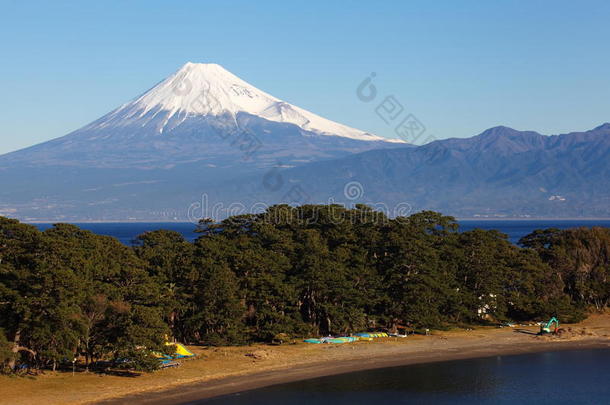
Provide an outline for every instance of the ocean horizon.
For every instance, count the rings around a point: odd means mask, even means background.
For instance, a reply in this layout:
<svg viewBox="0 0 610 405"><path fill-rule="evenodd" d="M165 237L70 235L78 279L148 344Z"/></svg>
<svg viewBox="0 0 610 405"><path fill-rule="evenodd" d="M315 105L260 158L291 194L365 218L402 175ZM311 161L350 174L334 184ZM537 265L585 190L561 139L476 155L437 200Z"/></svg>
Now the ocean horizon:
<svg viewBox="0 0 610 405"><path fill-rule="evenodd" d="M590 227L595 226L610 227L610 219L457 219L461 232L469 231L474 229L497 230L508 235L508 240L515 244L523 237L537 229L544 229L551 228L566 229L578 227ZM97 234L115 237L125 245L131 245L137 236L146 232L158 230L169 230L179 232L187 241L193 241L201 235L195 232L196 224L188 222L69 222L79 227ZM50 229L54 224L50 222L42 222L38 223L30 223L41 230Z"/></svg>

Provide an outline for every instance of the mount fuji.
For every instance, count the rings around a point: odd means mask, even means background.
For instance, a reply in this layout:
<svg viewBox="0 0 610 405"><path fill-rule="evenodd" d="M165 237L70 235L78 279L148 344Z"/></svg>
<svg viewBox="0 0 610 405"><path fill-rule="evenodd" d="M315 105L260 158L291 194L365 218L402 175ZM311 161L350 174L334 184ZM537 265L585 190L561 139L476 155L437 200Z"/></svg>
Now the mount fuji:
<svg viewBox="0 0 610 405"><path fill-rule="evenodd" d="M329 120L267 94L234 75L218 64L189 63L140 96L80 129L63 137L3 156L0 160L0 167L16 163L39 167L48 165L113 168L162 168L182 163L205 162L209 165L254 163L258 166L274 165L279 158L285 164L309 162L368 150L405 144L399 141L382 138Z"/></svg>
<svg viewBox="0 0 610 405"><path fill-rule="evenodd" d="M219 196L219 191L245 176L258 176L260 185L265 173L276 168L288 168L376 149L408 147L404 142L387 139L334 122L268 94L239 78L219 65L189 62L145 93L82 128L62 137L11 153L0 156L0 215L8 214L32 220L120 220L183 219L188 204L202 195Z"/></svg>
<svg viewBox="0 0 610 405"><path fill-rule="evenodd" d="M148 91L84 127L65 136L0 157L0 214L28 221L184 221L210 217L218 219L245 212L258 211L271 204L335 203L385 205L393 216L395 211L431 209L455 216L496 218L513 217L610 217L610 123L606 123L588 131L551 136L503 127L491 128L472 138L444 139L418 147L380 137L329 120L274 97L250 85L218 65L188 63Z"/></svg>

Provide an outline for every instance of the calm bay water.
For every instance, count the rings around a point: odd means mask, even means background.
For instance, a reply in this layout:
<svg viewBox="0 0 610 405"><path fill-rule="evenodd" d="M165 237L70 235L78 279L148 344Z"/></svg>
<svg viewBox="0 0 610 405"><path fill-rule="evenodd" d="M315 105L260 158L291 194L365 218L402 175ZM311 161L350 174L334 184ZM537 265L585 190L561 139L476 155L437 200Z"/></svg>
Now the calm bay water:
<svg viewBox="0 0 610 405"><path fill-rule="evenodd" d="M610 227L610 220L606 219L586 220L575 219L573 220L460 220L459 222L461 231L468 231L477 228L489 230L495 229L507 234L511 242L516 244L519 239L537 229L554 228L565 229L577 227L591 227L595 226Z"/></svg>
<svg viewBox="0 0 610 405"><path fill-rule="evenodd" d="M188 241L193 241L200 235L195 232L196 225L192 223L181 223L172 222L168 223L73 223L83 229L88 230L97 234L111 236L116 238L126 245L131 245L133 240L139 235L147 232L162 229L176 231L182 234ZM53 226L49 223L34 224L40 229L44 230Z"/></svg>
<svg viewBox="0 0 610 405"><path fill-rule="evenodd" d="M396 367L358 372L279 385L213 399L190 402L190 404L223 405L293 405L422 404L610 404L610 349L599 349L540 353L512 356L505 356Z"/></svg>
<svg viewBox="0 0 610 405"><path fill-rule="evenodd" d="M511 242L517 243L520 238L530 233L534 230L553 227L563 229L582 226L601 226L610 227L610 220L460 220L459 224L462 231L467 231L476 228L488 230L495 229L507 234ZM187 239L192 241L197 238L198 234L194 232L196 225L191 223L75 223L80 227L98 234L107 235L115 237L125 244L130 245L136 236L148 231L163 229L178 231ZM35 224L42 230L50 228L53 224Z"/></svg>

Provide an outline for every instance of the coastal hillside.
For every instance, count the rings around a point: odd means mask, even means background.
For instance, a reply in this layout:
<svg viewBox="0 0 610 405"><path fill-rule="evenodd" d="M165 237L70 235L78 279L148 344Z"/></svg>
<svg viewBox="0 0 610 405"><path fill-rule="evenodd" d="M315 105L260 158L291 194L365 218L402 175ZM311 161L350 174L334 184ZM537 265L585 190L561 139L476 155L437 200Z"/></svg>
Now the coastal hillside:
<svg viewBox="0 0 610 405"><path fill-rule="evenodd" d="M402 203L408 203L414 212L426 209L439 211L459 217L501 218L522 217L610 217L610 124L606 123L588 131L549 136L530 131L520 131L505 127L491 128L472 138L439 140L417 148L370 151L336 160L317 163L281 172L285 181L306 190L312 201L326 201L330 198L337 202L348 203L384 204L391 208ZM357 196L343 194L347 184L358 184ZM265 198L260 192L257 197Z"/></svg>
<svg viewBox="0 0 610 405"><path fill-rule="evenodd" d="M0 218L0 362L11 370L22 363L33 369L53 369L66 366L66 359L76 359L83 369L112 366L148 370L160 367L154 352L165 352L166 335L186 344L237 345L259 342L278 343L314 336L345 335L370 330L423 332L427 330L540 321L556 316L562 323L582 320L589 311L604 311L610 302L609 283L610 231L605 227L537 230L521 240L522 247L513 246L501 232L476 230L460 233L454 218L430 211L393 219L364 206L349 210L336 205L291 207L284 205L270 208L264 214L233 216L219 223L203 220L198 227L202 237L191 243L175 232L158 230L140 235L130 248L112 237L96 235L70 224L58 224L44 232L12 219Z"/></svg>
<svg viewBox="0 0 610 405"><path fill-rule="evenodd" d="M145 135L139 130L131 133L131 124L118 128L115 116L59 140L0 157L0 214L33 221L85 221L89 220L130 221L138 220L195 221L208 217L220 219L236 214L254 212L274 204L339 203L349 206L360 203L376 206L392 216L424 210L437 210L457 217L480 218L559 218L610 217L610 124L603 124L589 131L550 136L503 127L491 128L472 138L440 140L418 147L378 140L316 134L292 124L274 122L254 117L244 118L239 112L236 122L259 136L263 134L266 143L247 157L248 149L233 143L230 136L219 136L218 117L192 120L189 115L175 128ZM237 134L234 128L225 134Z"/></svg>

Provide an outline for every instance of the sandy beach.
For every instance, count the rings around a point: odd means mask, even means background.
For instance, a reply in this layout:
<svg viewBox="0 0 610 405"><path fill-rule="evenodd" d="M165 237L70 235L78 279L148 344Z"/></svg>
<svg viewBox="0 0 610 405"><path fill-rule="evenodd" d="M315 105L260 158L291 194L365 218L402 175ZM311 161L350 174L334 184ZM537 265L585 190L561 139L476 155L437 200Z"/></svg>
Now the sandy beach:
<svg viewBox="0 0 610 405"><path fill-rule="evenodd" d="M315 345L301 344L277 346L256 345L244 347L192 348L198 355L196 359L184 361L179 368L162 370L151 374L137 374L130 376L104 375L92 373L49 373L34 377L0 377L0 404L110 404L177 404L282 383L361 370L420 363L535 352L592 348L610 348L610 315L595 315L580 324L561 326L572 331L562 338L539 337L535 335L539 327L525 327L485 328L434 333L430 336L411 336L407 338L386 338L373 341L339 345Z"/></svg>

